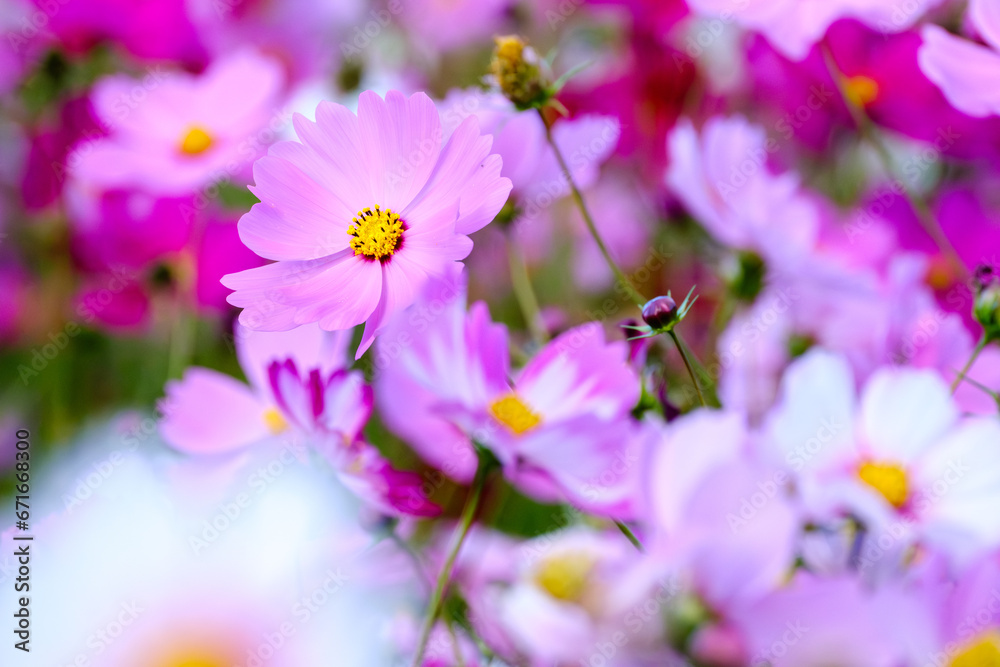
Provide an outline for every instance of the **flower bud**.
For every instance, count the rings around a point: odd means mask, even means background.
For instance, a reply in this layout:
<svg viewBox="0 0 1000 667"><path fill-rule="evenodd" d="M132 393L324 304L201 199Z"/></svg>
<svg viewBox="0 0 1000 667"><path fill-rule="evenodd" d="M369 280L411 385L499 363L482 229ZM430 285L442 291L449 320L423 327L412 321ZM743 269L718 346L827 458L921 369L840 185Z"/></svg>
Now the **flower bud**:
<svg viewBox="0 0 1000 667"><path fill-rule="evenodd" d="M980 290L975 302L973 312L975 319L983 326L986 339L990 341L1000 340L1000 282L995 280Z"/></svg>
<svg viewBox="0 0 1000 667"><path fill-rule="evenodd" d="M642 313L643 320L653 329L657 331L667 330L673 327L676 323L680 321L680 314L678 305L670 295L657 297L649 301L643 306Z"/></svg>
<svg viewBox="0 0 1000 667"><path fill-rule="evenodd" d="M540 62L534 51L518 35L495 37L496 44L491 65L491 70L503 94L521 109L541 106L548 99L548 86L540 66Z"/></svg>

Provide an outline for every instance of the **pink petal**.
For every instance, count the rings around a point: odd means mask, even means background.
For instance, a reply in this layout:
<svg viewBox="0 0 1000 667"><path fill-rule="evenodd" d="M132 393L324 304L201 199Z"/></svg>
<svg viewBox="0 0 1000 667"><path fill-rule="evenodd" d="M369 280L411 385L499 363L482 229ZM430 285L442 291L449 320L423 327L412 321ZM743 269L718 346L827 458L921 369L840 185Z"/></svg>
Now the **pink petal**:
<svg viewBox="0 0 1000 667"><path fill-rule="evenodd" d="M187 370L182 380L169 382L166 387L165 415L160 425L161 434L166 442L178 450L194 454L216 454L228 452L247 446L270 435L262 414L267 408L248 386L227 375L203 368L193 367Z"/></svg>
<svg viewBox="0 0 1000 667"><path fill-rule="evenodd" d="M251 329L267 331L279 331L291 329L302 324L318 321L322 328L331 331L350 328L365 321L377 306L381 293L382 273L380 264L357 257L348 250L326 258L301 262L280 262L225 276L221 282L236 291L228 297L231 304L244 309L240 316L240 323Z"/></svg>
<svg viewBox="0 0 1000 667"><path fill-rule="evenodd" d="M930 80L936 84L954 107L972 116L983 117L1000 113L1000 55L989 49L956 37L935 25L926 25L922 32L924 42L918 53L920 67Z"/></svg>
<svg viewBox="0 0 1000 667"><path fill-rule="evenodd" d="M496 179L501 165L496 164L496 160L488 160L492 143L490 136L480 136L476 118L470 116L455 130L442 151L434 171L419 197L408 206L403 215L404 219L427 219L459 202L459 217L456 223L456 229L459 233L468 234L487 224L500 210L510 189L510 180L502 178ZM469 185L479 183L477 175L478 170L487 170L495 179L485 184L488 189L484 192L482 184L474 188Z"/></svg>
<svg viewBox="0 0 1000 667"><path fill-rule="evenodd" d="M1000 50L1000 5L994 0L972 0L968 10L972 21L980 35L994 48Z"/></svg>
<svg viewBox="0 0 1000 667"><path fill-rule="evenodd" d="M401 212L417 195L425 185L438 159L441 149L442 130L437 109L426 93L416 93L408 99L398 91L389 91L384 101L371 91L360 94L358 113L363 148L371 164L376 203Z"/></svg>
<svg viewBox="0 0 1000 667"><path fill-rule="evenodd" d="M328 256L348 248L350 239L347 230L354 215L341 201L315 182L293 163L268 155L255 162L253 170L256 185L251 189L260 200L239 222L240 239L259 256L276 260L307 260Z"/></svg>
<svg viewBox="0 0 1000 667"><path fill-rule="evenodd" d="M322 182L328 186L333 183L340 184L331 192L350 207L359 204L358 209L376 205L369 178L370 169L369 162L361 143L357 117L344 106L322 101L317 107L315 124L299 114L293 115L293 125L300 140L324 160L324 171L329 175L327 180Z"/></svg>
<svg viewBox="0 0 1000 667"><path fill-rule="evenodd" d="M236 352L243 370L251 384L259 388L267 387L267 370L272 362L293 359L299 368L307 369L318 368L327 373L344 367L346 360L346 346L349 342L349 331L330 333L320 328L317 323L306 324L290 330L277 332L256 331L237 323L234 332Z"/></svg>

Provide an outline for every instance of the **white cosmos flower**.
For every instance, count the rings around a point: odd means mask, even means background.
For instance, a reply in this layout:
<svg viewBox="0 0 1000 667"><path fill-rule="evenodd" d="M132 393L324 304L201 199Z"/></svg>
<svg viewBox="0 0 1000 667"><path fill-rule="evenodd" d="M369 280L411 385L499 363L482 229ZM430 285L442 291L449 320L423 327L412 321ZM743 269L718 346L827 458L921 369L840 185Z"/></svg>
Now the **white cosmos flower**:
<svg viewBox="0 0 1000 667"><path fill-rule="evenodd" d="M977 546L1000 543L1000 514L982 509L1000 504L1000 418L962 418L944 380L933 371L908 368L885 368L877 370L858 394L851 368L843 357L817 349L790 366L782 382L778 403L765 424L764 449L780 463L798 474L797 483L810 509L821 516L850 513L860 519L874 536L886 533L899 544L918 537L936 543L956 557Z"/></svg>

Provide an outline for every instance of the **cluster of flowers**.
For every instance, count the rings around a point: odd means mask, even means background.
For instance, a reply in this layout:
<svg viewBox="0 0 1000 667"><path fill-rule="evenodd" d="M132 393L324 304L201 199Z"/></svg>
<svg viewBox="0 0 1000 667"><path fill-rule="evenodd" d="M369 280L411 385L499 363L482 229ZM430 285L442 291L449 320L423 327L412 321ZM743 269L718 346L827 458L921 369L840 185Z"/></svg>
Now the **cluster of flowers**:
<svg viewBox="0 0 1000 667"><path fill-rule="evenodd" d="M26 7L0 0L10 17L0 85L8 97L0 134L16 156L0 175L19 195L2 201L0 338L26 348L88 329L155 340L170 328L170 369L154 430L167 451L135 443L172 503L223 509L185 540L184 568L153 557L145 575L206 584L216 576L253 589L209 602L195 614L154 612L131 637L83 658L125 665L151 653L161 665L320 664L332 658L295 642L295 623L278 614L278 562L301 573L351 553L349 575L325 575L289 618L308 621L349 579L366 585L349 603L369 609L324 618L359 633L345 664L584 666L963 667L1000 664L1000 212L994 189L1000 155L1000 5L994 0L621 0L316 2L59 0ZM239 550L200 555L243 515L271 516L248 495L219 491L263 459L247 486L270 494L286 467L304 468L350 498L342 518L285 553L258 533ZM230 339L245 380L192 362L190 319ZM79 495L47 521L41 541L86 540L70 528ZM161 505L132 487L111 497L159 516ZM492 48L491 69L465 76L459 66ZM310 476L298 490L308 503L332 502ZM203 599L163 588L154 593L187 610ZM177 545L148 527L140 533L163 556ZM42 370L29 352L17 371L27 387ZM512 29L561 50L545 59ZM377 647L357 639L367 632L389 638ZM277 530L299 530L289 511Z"/></svg>

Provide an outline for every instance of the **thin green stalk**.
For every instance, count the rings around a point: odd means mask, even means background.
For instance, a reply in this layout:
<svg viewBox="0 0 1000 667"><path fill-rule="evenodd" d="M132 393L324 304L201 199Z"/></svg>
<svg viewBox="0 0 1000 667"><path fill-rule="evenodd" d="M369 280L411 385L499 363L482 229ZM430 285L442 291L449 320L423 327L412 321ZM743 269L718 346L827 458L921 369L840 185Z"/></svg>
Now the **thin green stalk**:
<svg viewBox="0 0 1000 667"><path fill-rule="evenodd" d="M674 331L669 331L668 333L675 344L692 381L702 406L708 407L707 403L701 388L684 347Z"/></svg>
<svg viewBox="0 0 1000 667"><path fill-rule="evenodd" d="M971 369L980 354L985 348L989 342L988 338L984 335L978 343L964 367L951 385L951 393L954 394L958 387L965 378L967 374Z"/></svg>
<svg viewBox="0 0 1000 667"><path fill-rule="evenodd" d="M844 102L857 126L862 137L875 149L884 168L891 177L895 171L891 154L879 135L874 123L864 110L850 99L844 86L845 76L839 68L828 45L823 41L821 48L825 63ZM968 271L953 245L944 232L939 222L927 202L915 194L901 179L896 179L902 187L904 195L914 210L921 225L961 277L968 278Z"/></svg>
<svg viewBox="0 0 1000 667"><path fill-rule="evenodd" d="M168 379L179 379L190 361L193 345L196 321L195 315L178 299L173 323L171 328L167 372Z"/></svg>
<svg viewBox="0 0 1000 667"><path fill-rule="evenodd" d="M542 323L539 304L530 279L524 257L516 240L508 236L507 241L509 267L513 291L528 327L536 341L541 344L548 340L548 335Z"/></svg>
<svg viewBox="0 0 1000 667"><path fill-rule="evenodd" d="M614 520L614 523L623 534L639 552L644 552L644 548L641 542L629 527L623 522L619 520Z"/></svg>
<svg viewBox="0 0 1000 667"><path fill-rule="evenodd" d="M470 529L479 506L485 484L494 462L481 456L479 466L472 487L461 516L459 525L452 539L452 544L440 573L429 603L428 610L418 643L413 662L413 667L420 667L435 621L440 613L445 591L450 581L453 567Z"/></svg>
<svg viewBox="0 0 1000 667"><path fill-rule="evenodd" d="M581 213L587 227L604 258L617 279L640 310L647 301L633 285L611 256L609 251L597 229L580 191L557 144L554 140L551 130L551 126L540 108L538 111L545 128L547 141L551 147L570 188L574 200Z"/></svg>

